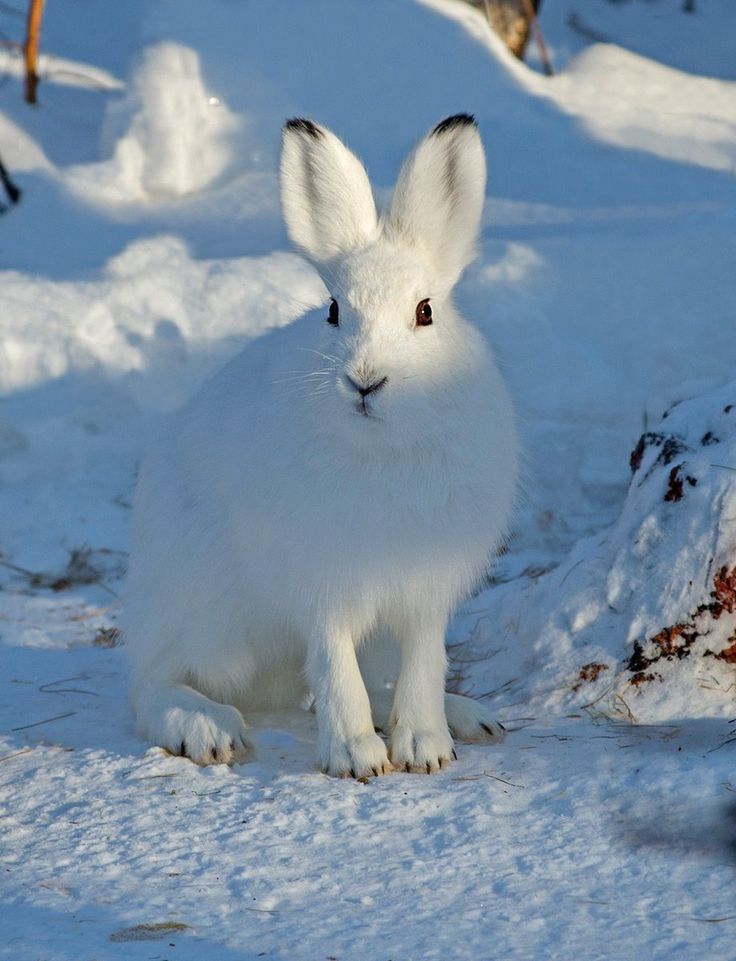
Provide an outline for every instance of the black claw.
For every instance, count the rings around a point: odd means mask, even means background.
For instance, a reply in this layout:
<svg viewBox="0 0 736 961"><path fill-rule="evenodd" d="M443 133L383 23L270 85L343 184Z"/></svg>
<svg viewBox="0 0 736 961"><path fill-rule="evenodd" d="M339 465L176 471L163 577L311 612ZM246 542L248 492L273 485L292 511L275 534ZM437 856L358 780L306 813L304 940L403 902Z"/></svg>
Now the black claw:
<svg viewBox="0 0 736 961"><path fill-rule="evenodd" d="M407 762L409 761L405 762L405 770L408 774L411 770L411 766L409 762Z"/></svg>
<svg viewBox="0 0 736 961"><path fill-rule="evenodd" d="M217 748L213 747L211 750L212 758L215 761L219 760L218 759L218 752Z"/></svg>
<svg viewBox="0 0 736 961"><path fill-rule="evenodd" d="M179 754L179 755L185 757L186 755L186 744L184 740L183 739L180 745Z"/></svg>
<svg viewBox="0 0 736 961"><path fill-rule="evenodd" d="M356 776L354 768L351 768L350 771L350 776L355 779L356 777Z"/></svg>
<svg viewBox="0 0 736 961"><path fill-rule="evenodd" d="M457 760L458 758L457 754L454 748L452 750L452 754L454 759Z"/></svg>
<svg viewBox="0 0 736 961"><path fill-rule="evenodd" d="M439 768L442 769L444 760L443 758L439 758L438 760Z"/></svg>
<svg viewBox="0 0 736 961"><path fill-rule="evenodd" d="M431 773L431 766L430 762L427 762L426 765L426 773L429 774Z"/></svg>
<svg viewBox="0 0 736 961"><path fill-rule="evenodd" d="M230 750L233 754L235 752L236 748L234 740L231 739L230 744Z"/></svg>
<svg viewBox="0 0 736 961"><path fill-rule="evenodd" d="M499 728L505 732L508 730L506 728L501 722L497 722Z"/></svg>
<svg viewBox="0 0 736 961"><path fill-rule="evenodd" d="M372 770L374 776L378 776L379 774L377 767L373 767Z"/></svg>
<svg viewBox="0 0 736 961"><path fill-rule="evenodd" d="M487 725L485 723L481 722L480 726L491 736L495 736L495 732Z"/></svg>

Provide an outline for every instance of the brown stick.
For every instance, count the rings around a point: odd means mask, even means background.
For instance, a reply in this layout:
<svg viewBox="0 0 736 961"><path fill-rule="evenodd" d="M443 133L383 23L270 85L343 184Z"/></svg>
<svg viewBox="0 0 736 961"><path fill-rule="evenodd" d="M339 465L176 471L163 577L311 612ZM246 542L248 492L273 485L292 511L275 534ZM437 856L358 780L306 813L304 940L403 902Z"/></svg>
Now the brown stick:
<svg viewBox="0 0 736 961"><path fill-rule="evenodd" d="M37 70L40 29L43 10L44 0L30 0L28 12L26 36L24 47L26 72L25 79L25 99L28 104L37 104L37 89L39 81Z"/></svg>
<svg viewBox="0 0 736 961"><path fill-rule="evenodd" d="M553 76L554 72L545 42L540 28L535 10L530 0L522 0L523 7L539 50L540 56L546 75Z"/></svg>

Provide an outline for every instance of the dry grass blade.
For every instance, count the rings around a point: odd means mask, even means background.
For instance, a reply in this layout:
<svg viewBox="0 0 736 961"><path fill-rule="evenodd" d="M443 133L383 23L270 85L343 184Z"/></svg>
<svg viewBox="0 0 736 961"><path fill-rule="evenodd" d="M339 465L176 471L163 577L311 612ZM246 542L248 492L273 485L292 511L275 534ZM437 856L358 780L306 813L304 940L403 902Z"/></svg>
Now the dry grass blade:
<svg viewBox="0 0 736 961"><path fill-rule="evenodd" d="M20 756L29 753L33 750L31 747L26 747L26 748L11 754L1 757L0 758L0 762L6 761Z"/></svg>
<svg viewBox="0 0 736 961"><path fill-rule="evenodd" d="M67 688L56 686L71 681L88 679L87 675L77 675L41 685L38 689L42 693L63 694L70 693L90 695L91 696L100 696L98 692L71 687Z"/></svg>
<svg viewBox="0 0 736 961"><path fill-rule="evenodd" d="M61 571L55 572L33 571L8 561L0 552L0 565L26 579L31 589L49 589L57 593L83 585L95 585L117 599L117 594L105 581L109 579L115 580L123 576L125 552L104 548L94 549L86 546L70 549L68 563Z"/></svg>
<svg viewBox="0 0 736 961"><path fill-rule="evenodd" d="M496 775L489 771L483 771L482 773L471 775L461 775L453 777L452 780L457 781L472 781L479 780L483 778L492 779L496 780L502 783L516 788L525 789L525 785L519 784L497 775Z"/></svg>
<svg viewBox="0 0 736 961"><path fill-rule="evenodd" d="M707 753L713 753L728 745L728 744L736 742L736 734L727 738L720 744L715 747L710 749Z"/></svg>
<svg viewBox="0 0 736 961"><path fill-rule="evenodd" d="M169 779L178 776L178 772L172 772L170 773L163 773L147 775L143 775L138 777L129 778L129 783L153 779Z"/></svg>
<svg viewBox="0 0 736 961"><path fill-rule="evenodd" d="M74 711L69 712L46 719L28 724L14 727L9 730L15 732L39 726L67 718L76 714L76 712Z"/></svg>
<svg viewBox="0 0 736 961"><path fill-rule="evenodd" d="M720 923L731 920L736 920L736 915L726 915L726 916L711 918L700 917L694 916L690 916L689 919L690 920L702 923Z"/></svg>
<svg viewBox="0 0 736 961"><path fill-rule="evenodd" d="M114 942L149 941L162 939L170 935L187 930L190 926L184 923L171 921L137 925L132 927L120 929L110 935L110 940Z"/></svg>
<svg viewBox="0 0 736 961"><path fill-rule="evenodd" d="M112 627L103 627L98 630L93 640L93 645L100 647L111 648L119 646L121 642L121 632L118 628Z"/></svg>

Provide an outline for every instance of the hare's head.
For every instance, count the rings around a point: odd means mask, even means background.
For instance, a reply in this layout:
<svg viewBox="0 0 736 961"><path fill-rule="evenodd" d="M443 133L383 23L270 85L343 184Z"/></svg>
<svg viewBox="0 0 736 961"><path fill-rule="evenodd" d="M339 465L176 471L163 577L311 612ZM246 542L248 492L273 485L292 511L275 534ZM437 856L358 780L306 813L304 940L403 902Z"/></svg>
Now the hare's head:
<svg viewBox="0 0 736 961"><path fill-rule="evenodd" d="M474 118L462 113L440 122L419 144L402 168L389 208L379 217L366 171L358 159L331 131L306 119L289 120L284 127L281 166L281 186L284 215L290 237L315 265L332 296L324 319L326 340L321 344L332 404L360 425L355 415L404 429L408 423L425 423L455 401L466 379L482 365L485 352L479 337L451 308L451 289L474 256L485 192L485 157Z"/></svg>

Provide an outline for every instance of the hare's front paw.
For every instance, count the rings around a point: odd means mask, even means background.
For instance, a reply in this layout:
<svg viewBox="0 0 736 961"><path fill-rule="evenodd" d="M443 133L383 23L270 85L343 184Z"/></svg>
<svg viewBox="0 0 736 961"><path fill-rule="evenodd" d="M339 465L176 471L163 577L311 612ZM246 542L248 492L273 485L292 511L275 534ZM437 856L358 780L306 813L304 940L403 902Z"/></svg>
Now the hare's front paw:
<svg viewBox="0 0 736 961"><path fill-rule="evenodd" d="M358 778L387 773L391 768L384 743L374 731L369 731L349 739L325 738L318 748L318 766L325 773L338 777L351 777Z"/></svg>
<svg viewBox="0 0 736 961"><path fill-rule="evenodd" d="M392 765L400 770L411 771L419 773L434 773L449 763L451 758L455 756L452 739L446 727L433 730L414 730L411 726L398 722L394 728L390 738L389 755Z"/></svg>
<svg viewBox="0 0 736 961"><path fill-rule="evenodd" d="M445 707L448 725L454 738L469 743L491 743L501 741L505 736L506 730L501 723L495 720L493 716L483 704L469 697L452 694L445 694Z"/></svg>
<svg viewBox="0 0 736 961"><path fill-rule="evenodd" d="M160 730L154 740L174 754L187 757L199 765L242 763L253 755L253 748L247 737L245 724L241 714L236 708L211 702L211 706L192 710L177 706L163 712Z"/></svg>

